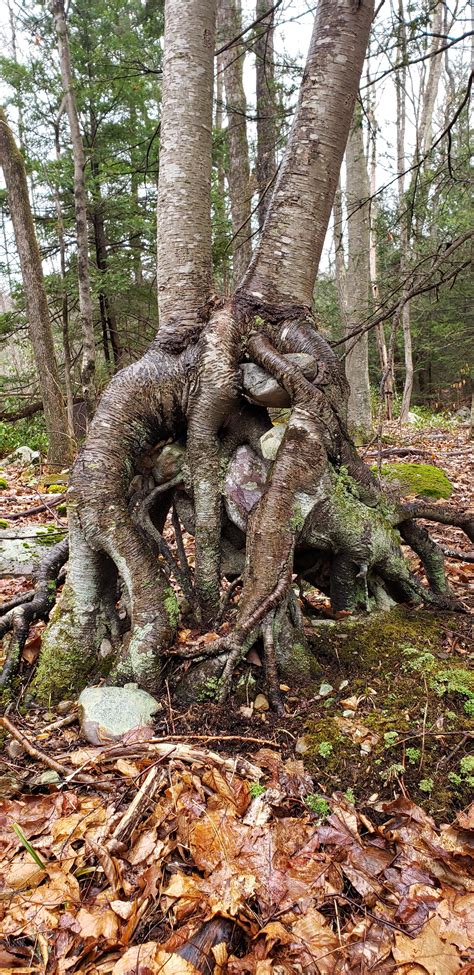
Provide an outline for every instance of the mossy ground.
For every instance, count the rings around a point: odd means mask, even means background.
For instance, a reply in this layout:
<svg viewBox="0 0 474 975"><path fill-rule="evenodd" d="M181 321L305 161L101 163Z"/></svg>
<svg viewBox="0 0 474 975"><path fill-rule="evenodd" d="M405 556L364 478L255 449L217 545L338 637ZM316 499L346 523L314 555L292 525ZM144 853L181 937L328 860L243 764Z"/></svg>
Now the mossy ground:
<svg viewBox="0 0 474 975"><path fill-rule="evenodd" d="M441 616L400 607L391 612L356 621L316 624L311 642L326 679L334 688L331 696L315 703L314 712L305 722L304 739L307 750L303 759L320 787L329 793L335 789L352 789L358 801L367 799L375 793L382 797L406 790L416 801L438 817L448 816L472 800L474 780L464 759L469 754L474 734L474 675L466 648L468 640L457 637L460 627L467 631L467 620L445 614Z"/></svg>

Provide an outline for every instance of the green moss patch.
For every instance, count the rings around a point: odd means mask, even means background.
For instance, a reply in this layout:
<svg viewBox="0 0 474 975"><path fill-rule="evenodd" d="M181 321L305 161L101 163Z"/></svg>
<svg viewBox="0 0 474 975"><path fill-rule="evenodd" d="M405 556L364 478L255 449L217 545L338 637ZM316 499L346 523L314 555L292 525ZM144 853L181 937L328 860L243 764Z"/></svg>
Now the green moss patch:
<svg viewBox="0 0 474 975"><path fill-rule="evenodd" d="M1 476L0 477L0 490L5 490L9 488L8 482L5 477Z"/></svg>
<svg viewBox="0 0 474 975"><path fill-rule="evenodd" d="M381 466L381 476L391 484L397 485L402 494L414 495L435 500L440 499L448 499L452 492L452 485L444 471L434 466L414 463L394 463ZM373 465L372 469L376 472L377 466Z"/></svg>

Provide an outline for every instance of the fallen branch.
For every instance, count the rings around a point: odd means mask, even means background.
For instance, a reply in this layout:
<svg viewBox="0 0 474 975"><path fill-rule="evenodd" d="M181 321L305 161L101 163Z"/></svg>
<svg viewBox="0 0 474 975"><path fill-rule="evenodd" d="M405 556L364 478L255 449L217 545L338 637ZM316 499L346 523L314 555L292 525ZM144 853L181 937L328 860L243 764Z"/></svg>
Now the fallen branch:
<svg viewBox="0 0 474 975"><path fill-rule="evenodd" d="M31 757L55 771L66 781L68 777L73 776L80 782L84 784L94 784L95 780L92 776L76 773L45 753L44 751L36 746L4 715L0 717L0 726L4 728L22 747L27 754Z"/></svg>
<svg viewBox="0 0 474 975"><path fill-rule="evenodd" d="M5 515L6 520L13 521L30 516L35 515L56 506L65 501L66 497L65 493L54 497L49 501L23 511Z"/></svg>
<svg viewBox="0 0 474 975"><path fill-rule="evenodd" d="M470 563L474 563L474 551L463 552L463 551L446 547L442 547L443 554L449 558Z"/></svg>

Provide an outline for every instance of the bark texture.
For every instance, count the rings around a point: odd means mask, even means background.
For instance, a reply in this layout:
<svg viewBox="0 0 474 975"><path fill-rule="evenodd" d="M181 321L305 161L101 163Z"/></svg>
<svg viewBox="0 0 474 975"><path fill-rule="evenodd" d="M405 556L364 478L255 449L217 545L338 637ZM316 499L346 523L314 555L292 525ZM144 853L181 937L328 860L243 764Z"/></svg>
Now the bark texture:
<svg viewBox="0 0 474 975"><path fill-rule="evenodd" d="M251 233L251 194L249 152L246 115L247 107L243 81L245 49L244 44L234 43L221 54L221 61L225 93L225 105L227 117L228 166L227 173L230 201L233 237L232 242L233 276L234 284L238 284L246 271L252 254ZM220 47L229 43L242 31L241 0L220 0L218 10L218 39Z"/></svg>
<svg viewBox="0 0 474 975"><path fill-rule="evenodd" d="M73 445L68 428L68 421L61 386L51 327L47 298L44 286L41 257L36 237L30 204L24 162L8 123L5 113L0 107L0 164L3 170L8 196L9 205L20 262L25 295L29 334L31 341L38 375L49 445L48 450L48 461L59 468L70 466L73 454Z"/></svg>
<svg viewBox="0 0 474 975"><path fill-rule="evenodd" d="M95 401L95 348L89 266L89 252L85 171L86 162L74 88L74 80L63 0L52 0L52 9L58 41L62 82L66 103L73 152L74 168L74 197L77 245L77 261L79 296L79 307L83 345L81 371L81 378L85 402L89 419L93 416Z"/></svg>
<svg viewBox="0 0 474 975"><path fill-rule="evenodd" d="M255 302L311 308L314 285L349 130L374 8L373 0L363 0L356 4L349 0L321 0L318 6L307 62L301 86L298 105L289 140L279 172L265 229L243 282L243 288Z"/></svg>
<svg viewBox="0 0 474 975"><path fill-rule="evenodd" d="M256 17L259 21L256 30L255 54L256 62L257 149L256 162L256 171L258 194L258 215L259 229L262 230L270 202L276 173L277 111L277 105L274 54L274 16L273 3L268 0L256 0Z"/></svg>
<svg viewBox="0 0 474 975"><path fill-rule="evenodd" d="M346 150L346 195L348 218L348 264L346 280L348 330L368 320L370 277L369 263L370 245L370 222L369 185L363 135L361 106L356 105ZM346 375L350 388L348 407L348 429L362 442L371 436L372 420L368 358L368 332L364 331L347 354L345 362Z"/></svg>
<svg viewBox="0 0 474 975"><path fill-rule="evenodd" d="M160 168L158 195L158 300L160 328L178 322L188 326L204 320L212 286L210 201L211 182L213 60L210 56L215 38L217 0L188 0L185 13L181 4L168 0L165 4L165 23Z"/></svg>

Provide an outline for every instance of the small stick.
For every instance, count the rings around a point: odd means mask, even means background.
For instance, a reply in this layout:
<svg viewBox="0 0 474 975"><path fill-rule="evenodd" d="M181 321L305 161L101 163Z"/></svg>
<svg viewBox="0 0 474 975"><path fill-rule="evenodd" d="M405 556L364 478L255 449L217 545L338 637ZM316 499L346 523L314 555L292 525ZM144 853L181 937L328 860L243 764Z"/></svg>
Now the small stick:
<svg viewBox="0 0 474 975"><path fill-rule="evenodd" d="M49 510L53 507L65 501L66 497L65 493L57 496L47 503L43 503L34 507L25 510L20 512L16 512L12 514L8 514L5 516L8 521L17 520L22 518L40 513L45 510Z"/></svg>
<svg viewBox="0 0 474 975"><path fill-rule="evenodd" d="M159 789L165 777L165 774L161 766L156 765L152 767L134 798L117 824L113 832L108 845L114 846L117 843L124 843L130 836Z"/></svg>
<svg viewBox="0 0 474 975"><path fill-rule="evenodd" d="M20 743L26 753L58 773L64 779L75 774L74 771L69 769L49 756L35 745L5 716L0 716L0 725L15 739ZM83 783L88 784L94 783L94 778L88 775L83 775L77 774L76 778Z"/></svg>
<svg viewBox="0 0 474 975"><path fill-rule="evenodd" d="M73 713L67 715L48 724L41 729L41 734L54 730L65 727L72 724L78 720L78 711L76 708Z"/></svg>
<svg viewBox="0 0 474 975"><path fill-rule="evenodd" d="M448 557L459 561L463 561L467 563L474 563L474 551L463 552L463 551L446 547L442 547L443 554Z"/></svg>

